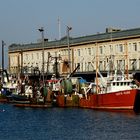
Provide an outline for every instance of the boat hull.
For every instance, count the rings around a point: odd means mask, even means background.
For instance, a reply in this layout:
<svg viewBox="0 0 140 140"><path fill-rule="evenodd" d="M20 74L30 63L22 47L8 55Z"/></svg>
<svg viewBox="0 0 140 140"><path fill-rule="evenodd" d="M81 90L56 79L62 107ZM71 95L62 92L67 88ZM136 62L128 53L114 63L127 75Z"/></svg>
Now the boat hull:
<svg viewBox="0 0 140 140"><path fill-rule="evenodd" d="M13 95L7 96L7 99L10 104L11 103L29 103L30 101L28 97L24 95L20 95L12 94Z"/></svg>
<svg viewBox="0 0 140 140"><path fill-rule="evenodd" d="M59 107L79 107L79 96L77 95L73 95L65 97L65 95L58 95L56 98L56 105Z"/></svg>
<svg viewBox="0 0 140 140"><path fill-rule="evenodd" d="M79 106L84 108L101 109L105 109L109 110L107 109L124 110L130 110L139 111L140 105L140 90L136 89L131 89L133 90L128 90L116 92L103 94L91 94L87 95L87 99L85 98L81 98L79 102Z"/></svg>

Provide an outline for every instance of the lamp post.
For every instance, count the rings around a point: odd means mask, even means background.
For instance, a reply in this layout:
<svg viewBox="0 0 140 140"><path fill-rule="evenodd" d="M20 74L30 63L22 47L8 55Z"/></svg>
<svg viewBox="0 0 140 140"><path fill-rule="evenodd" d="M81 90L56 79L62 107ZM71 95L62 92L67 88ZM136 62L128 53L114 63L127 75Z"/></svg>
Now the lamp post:
<svg viewBox="0 0 140 140"><path fill-rule="evenodd" d="M71 73L71 65L70 52L70 44L69 35L69 31L72 30L72 27L67 26L67 39L68 51L68 55L69 67L69 73Z"/></svg>
<svg viewBox="0 0 140 140"><path fill-rule="evenodd" d="M41 32L42 40L42 72L43 84L43 88L45 86L44 77L44 28L42 27L39 29L37 29Z"/></svg>

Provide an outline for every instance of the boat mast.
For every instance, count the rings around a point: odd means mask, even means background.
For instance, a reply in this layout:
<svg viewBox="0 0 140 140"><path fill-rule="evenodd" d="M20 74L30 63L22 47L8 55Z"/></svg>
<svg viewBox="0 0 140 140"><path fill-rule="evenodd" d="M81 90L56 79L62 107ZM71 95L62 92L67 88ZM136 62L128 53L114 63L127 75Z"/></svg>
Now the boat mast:
<svg viewBox="0 0 140 140"><path fill-rule="evenodd" d="M127 42L125 42L125 46L126 54L126 77L128 80L128 47Z"/></svg>
<svg viewBox="0 0 140 140"><path fill-rule="evenodd" d="M97 95L99 91L98 90L98 60L99 62L98 57L99 57L98 54L98 47L97 43L95 44L96 50L96 87Z"/></svg>
<svg viewBox="0 0 140 140"><path fill-rule="evenodd" d="M110 74L109 72L110 75L108 75L112 77L114 73L113 74L114 68L114 63L113 65L114 59L114 54L113 47L112 38L112 34L113 34L111 30L110 37L110 52L109 65L109 70Z"/></svg>
<svg viewBox="0 0 140 140"><path fill-rule="evenodd" d="M44 28L42 27L39 29L37 29L41 32L42 42L42 75L43 79L42 77L43 84L43 88L45 86L44 75Z"/></svg>
<svg viewBox="0 0 140 140"><path fill-rule="evenodd" d="M4 81L4 48L5 44L3 40L2 41L2 79L1 80L3 81L1 81L3 85Z"/></svg>

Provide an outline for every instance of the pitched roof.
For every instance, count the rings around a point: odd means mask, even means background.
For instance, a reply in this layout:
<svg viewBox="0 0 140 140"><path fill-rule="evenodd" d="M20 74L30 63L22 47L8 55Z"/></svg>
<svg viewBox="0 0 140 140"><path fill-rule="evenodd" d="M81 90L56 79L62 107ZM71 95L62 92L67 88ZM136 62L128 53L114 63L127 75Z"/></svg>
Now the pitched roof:
<svg viewBox="0 0 140 140"><path fill-rule="evenodd" d="M132 38L140 37L140 28L135 28L135 29L119 30L121 31L112 32L100 33L92 35L85 36L73 38L70 37L70 43L71 47L73 45L77 45L90 43L94 43L107 41L114 40L119 40L123 39ZM24 45L17 44L13 44L9 46L9 51L12 51L27 50L40 49L41 43L32 43L30 44L22 44ZM47 48L63 47L67 46L67 38L65 37L60 40L51 41L47 42L46 40L45 45L44 47Z"/></svg>

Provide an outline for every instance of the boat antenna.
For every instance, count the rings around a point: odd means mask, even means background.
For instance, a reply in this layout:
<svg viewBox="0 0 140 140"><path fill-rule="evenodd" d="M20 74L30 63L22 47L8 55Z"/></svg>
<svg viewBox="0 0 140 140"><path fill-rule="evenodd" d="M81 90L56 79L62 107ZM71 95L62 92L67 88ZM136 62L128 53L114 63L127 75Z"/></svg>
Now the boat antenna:
<svg viewBox="0 0 140 140"><path fill-rule="evenodd" d="M61 38L61 24L59 16L58 19L58 25L59 37L59 41Z"/></svg>

